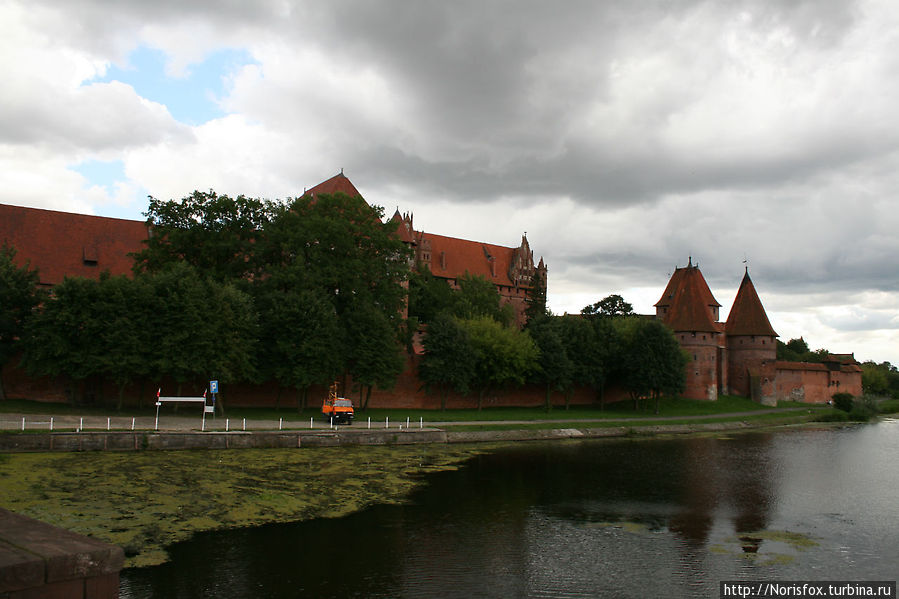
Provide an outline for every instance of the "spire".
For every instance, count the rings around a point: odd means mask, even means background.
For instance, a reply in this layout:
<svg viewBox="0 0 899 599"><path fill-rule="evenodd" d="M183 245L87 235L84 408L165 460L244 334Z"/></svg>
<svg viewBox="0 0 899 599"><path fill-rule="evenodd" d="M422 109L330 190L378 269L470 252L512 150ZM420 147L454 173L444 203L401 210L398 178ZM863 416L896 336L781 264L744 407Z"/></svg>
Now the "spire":
<svg viewBox="0 0 899 599"><path fill-rule="evenodd" d="M726 334L730 336L738 335L763 336L778 336L771 325L759 297L749 276L747 267L742 281L727 320L725 327Z"/></svg>

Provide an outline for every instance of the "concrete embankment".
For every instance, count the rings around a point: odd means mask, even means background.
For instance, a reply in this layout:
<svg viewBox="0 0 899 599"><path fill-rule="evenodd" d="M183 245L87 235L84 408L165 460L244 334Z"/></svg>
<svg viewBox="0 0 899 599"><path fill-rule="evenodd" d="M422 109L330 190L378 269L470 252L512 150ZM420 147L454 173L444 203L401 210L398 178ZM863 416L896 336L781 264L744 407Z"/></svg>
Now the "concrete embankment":
<svg viewBox="0 0 899 599"><path fill-rule="evenodd" d="M6 432L0 433L0 451L13 452L45 451L148 450L271 448L289 448L367 445L402 445L444 443L464 443L599 438L720 431L729 431L771 426L771 422L734 421L721 423L667 424L634 427L624 426L593 428L588 427L572 428L458 431L444 429L358 430L348 429L331 431L177 432L130 432L105 431L28 433Z"/></svg>
<svg viewBox="0 0 899 599"><path fill-rule="evenodd" d="M0 597L12 599L42 598L79 599L85 598L112 599L119 596L119 573L124 561L124 551L119 547L67 531L0 508Z"/></svg>

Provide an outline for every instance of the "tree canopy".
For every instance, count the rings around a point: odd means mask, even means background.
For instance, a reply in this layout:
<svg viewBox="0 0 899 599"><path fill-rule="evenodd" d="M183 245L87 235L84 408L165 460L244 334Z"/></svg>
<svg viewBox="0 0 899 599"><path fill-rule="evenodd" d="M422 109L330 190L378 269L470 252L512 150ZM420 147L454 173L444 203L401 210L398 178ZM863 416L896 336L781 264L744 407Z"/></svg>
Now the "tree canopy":
<svg viewBox="0 0 899 599"><path fill-rule="evenodd" d="M4 243L0 250L0 400L5 399L2 375L3 367L19 352L19 344L31 315L40 302L43 295L38 290L38 273L27 265L20 267L15 264L16 249Z"/></svg>

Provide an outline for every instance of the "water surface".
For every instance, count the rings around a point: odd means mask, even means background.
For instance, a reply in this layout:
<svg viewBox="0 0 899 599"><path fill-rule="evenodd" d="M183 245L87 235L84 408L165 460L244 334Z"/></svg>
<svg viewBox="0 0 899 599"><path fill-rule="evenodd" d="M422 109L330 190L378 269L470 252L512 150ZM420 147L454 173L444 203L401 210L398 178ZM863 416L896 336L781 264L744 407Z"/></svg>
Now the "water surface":
<svg viewBox="0 0 899 599"><path fill-rule="evenodd" d="M667 439L573 441L517 444L474 459L459 470L428 475L428 483L402 506L378 506L348 517L202 534L172 548L170 564L122 572L123 598L176 597L717 597L719 580L896 580L899 566L899 420L846 428Z"/></svg>

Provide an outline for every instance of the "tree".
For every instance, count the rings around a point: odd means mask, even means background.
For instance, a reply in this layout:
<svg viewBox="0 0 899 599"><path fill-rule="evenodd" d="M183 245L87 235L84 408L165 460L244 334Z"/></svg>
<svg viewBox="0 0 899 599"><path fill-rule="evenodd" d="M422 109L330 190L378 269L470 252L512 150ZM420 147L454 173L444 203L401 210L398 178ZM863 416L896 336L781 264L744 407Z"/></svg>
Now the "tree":
<svg viewBox="0 0 899 599"><path fill-rule="evenodd" d="M585 316L592 317L596 316L601 317L615 317L630 316L634 314L632 305L624 300L621 295L612 294L593 304L585 307L580 312Z"/></svg>
<svg viewBox="0 0 899 599"><path fill-rule="evenodd" d="M124 394L128 385L150 373L153 360L153 342L155 337L153 323L155 308L151 289L142 278L134 281L123 276L115 277L103 276L97 284L96 300L91 307L91 318L97 320L98 337L94 339L97 355L97 375L113 382L117 389L116 411L122 409L124 401Z"/></svg>
<svg viewBox="0 0 899 599"><path fill-rule="evenodd" d="M622 377L622 383L634 401L635 409L638 409L640 399L650 395L655 401L655 412L659 413L659 400L662 395L674 396L683 392L686 387L685 369L687 358L677 341L672 331L659 321L636 317L630 317L616 320L616 327L621 340L621 353L620 370Z"/></svg>
<svg viewBox="0 0 899 599"><path fill-rule="evenodd" d="M529 321L527 330L536 344L539 350L538 368L532 372L533 381L545 386L545 410L549 412L552 408L552 391L565 391L571 387L574 381L576 366L573 360L568 356L568 348L564 342L564 331L561 319L550 315L545 315Z"/></svg>
<svg viewBox="0 0 899 599"><path fill-rule="evenodd" d="M232 281L245 280L261 273L264 260L259 254L262 238L275 206L262 200L239 196L234 198L211 191L205 192L196 191L179 201L161 201L151 196L146 214L151 230L145 249L135 254L135 272L156 272L175 262L185 262L196 268L201 275L219 281Z"/></svg>
<svg viewBox="0 0 899 599"><path fill-rule="evenodd" d="M349 373L359 387L361 410L367 410L372 390L375 386L384 389L392 387L397 377L403 370L404 362L402 348L396 337L396 331L387 316L370 304L363 304L349 312L344 320L346 341L345 353Z"/></svg>
<svg viewBox="0 0 899 599"><path fill-rule="evenodd" d="M86 381L102 372L104 363L109 356L103 344L104 334L103 316L98 314L97 306L102 305L99 282L81 277L67 278L54 287L52 298L47 300L27 325L23 345L23 365L30 374L40 376L63 377L73 382L72 399L76 405L87 400Z"/></svg>
<svg viewBox="0 0 899 599"><path fill-rule="evenodd" d="M546 295L547 289L546 279L544 270L537 269L532 279L531 287L527 290L525 316L527 322L541 317L547 314L547 299Z"/></svg>
<svg viewBox="0 0 899 599"><path fill-rule="evenodd" d="M432 322L442 313L451 312L456 295L445 279L434 276L426 265L423 269L410 275L408 299L409 305L409 316L418 318L419 322L427 324Z"/></svg>
<svg viewBox="0 0 899 599"><path fill-rule="evenodd" d="M445 410L449 390L465 395L470 391L476 368L475 356L467 331L457 319L445 313L437 315L428 326L423 342L424 356L418 370L420 378L429 392L434 389L439 389L441 394L441 410Z"/></svg>
<svg viewBox="0 0 899 599"><path fill-rule="evenodd" d="M153 346L154 358L152 374L159 378L170 375L177 384L176 394L181 395L181 385L191 380L206 380L211 376L216 376L224 383L250 379L253 373L253 358L255 352L257 317L250 297L230 283L220 283L203 279L193 267L184 263L177 263L147 278L155 306L153 331L157 334Z"/></svg>
<svg viewBox="0 0 899 599"><path fill-rule="evenodd" d="M344 369L342 333L334 308L319 289L308 289L292 292L277 287L269 281L268 285L261 285L257 292L257 303L261 328L260 337L266 341L260 344L260 363L265 365L261 373L265 380L275 379L280 386L296 388L297 392L297 409L300 413L307 405L308 389L313 385L329 385Z"/></svg>
<svg viewBox="0 0 899 599"><path fill-rule="evenodd" d="M512 384L523 384L532 371L538 368L539 351L533 340L527 332L504 326L490 317L483 316L478 318L464 320L460 321L468 334L475 359L475 375L471 384L478 390L478 411L482 408L483 398L490 389Z"/></svg>
<svg viewBox="0 0 899 599"><path fill-rule="evenodd" d="M31 315L42 299L42 295L38 290L38 273L30 268L27 263L21 267L17 266L14 260L16 253L14 248L4 243L0 250L0 401L6 400L2 377L2 369L18 352L21 339Z"/></svg>
<svg viewBox="0 0 899 599"><path fill-rule="evenodd" d="M455 295L453 310L454 315L462 319L474 319L482 317L488 317L502 324L507 325L511 324L514 319L514 308L499 305L501 298L495 285L482 276L473 275L467 272L457 279L458 288Z"/></svg>

